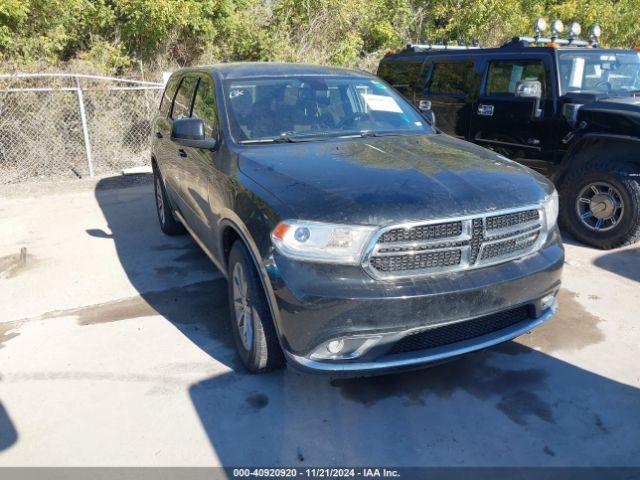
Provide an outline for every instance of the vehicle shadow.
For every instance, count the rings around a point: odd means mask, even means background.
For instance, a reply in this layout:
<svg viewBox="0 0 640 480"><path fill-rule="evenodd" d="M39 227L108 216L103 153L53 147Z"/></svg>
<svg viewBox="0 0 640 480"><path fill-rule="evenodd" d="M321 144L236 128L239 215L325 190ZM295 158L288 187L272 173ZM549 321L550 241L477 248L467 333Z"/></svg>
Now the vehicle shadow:
<svg viewBox="0 0 640 480"><path fill-rule="evenodd" d="M114 243L122 266L146 308L138 306L111 318L131 318L131 313L155 311L172 323L193 343L228 369L189 386L188 393L215 455L225 466L438 465L542 465L638 465L640 457L640 389L575 366L561 359L564 352L591 349L596 353L604 337L597 324L601 320L585 311L569 292L562 293L560 313L534 332L502 346L426 370L362 379L332 379L284 370L262 375L245 374L236 358L229 330L225 281L188 236L169 238L160 233L155 215L151 182L140 188L113 188L109 178L100 181L95 193L110 230L89 229L86 234Z"/></svg>
<svg viewBox="0 0 640 480"><path fill-rule="evenodd" d="M236 366L237 361L233 353L233 341L229 329L225 279L188 234L169 238L160 231L155 210L151 174L133 176L128 184L122 177L111 177L102 179L97 183L94 194L108 226L108 232L98 228L87 229L86 233L95 238L114 243L120 263L131 283L139 293L140 298L118 303L114 308L100 307L100 315L87 315L81 320L84 325L94 322L103 323L157 313L170 322L196 345L208 354L216 356L217 360L228 366Z"/></svg>
<svg viewBox="0 0 640 480"><path fill-rule="evenodd" d="M640 248L626 249L618 250L601 255L593 261L594 265L621 276L640 283Z"/></svg>
<svg viewBox="0 0 640 480"><path fill-rule="evenodd" d="M253 376L236 371L200 382L190 387L190 396L221 464L235 466L369 466L638 466L640 455L640 390L573 365L551 355L555 348L581 349L604 340L591 332L577 340L574 325L583 318L582 313L567 311L521 339L432 368L405 373L358 379L335 379L301 374L288 370Z"/></svg>
<svg viewBox="0 0 640 480"><path fill-rule="evenodd" d="M2 402L0 402L0 452L10 447L15 444L18 438L18 434L14 425L11 420L11 419Z"/></svg>

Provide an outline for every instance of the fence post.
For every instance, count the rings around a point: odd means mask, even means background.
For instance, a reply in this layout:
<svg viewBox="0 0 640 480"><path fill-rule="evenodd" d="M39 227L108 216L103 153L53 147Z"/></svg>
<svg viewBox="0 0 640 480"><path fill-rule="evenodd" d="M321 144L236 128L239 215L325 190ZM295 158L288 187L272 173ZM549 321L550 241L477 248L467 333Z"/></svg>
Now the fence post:
<svg viewBox="0 0 640 480"><path fill-rule="evenodd" d="M88 131L88 127L86 117L83 93L79 77L77 75L75 78L76 82L78 99L80 116L83 134L89 176L92 177L94 176L92 155L91 150Z"/></svg>

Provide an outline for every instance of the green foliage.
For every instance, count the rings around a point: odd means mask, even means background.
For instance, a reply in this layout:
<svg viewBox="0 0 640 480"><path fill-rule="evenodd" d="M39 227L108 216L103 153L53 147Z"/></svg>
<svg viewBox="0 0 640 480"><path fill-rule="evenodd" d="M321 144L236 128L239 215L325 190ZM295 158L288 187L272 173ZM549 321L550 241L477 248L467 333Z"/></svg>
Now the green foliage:
<svg viewBox="0 0 640 480"><path fill-rule="evenodd" d="M542 15L549 19L578 20L585 28L597 21L603 28L605 45L631 47L640 44L640 10L634 0L269 0L0 0L0 57L5 66L23 67L61 64L67 62L81 62L100 72L121 73L134 66L144 65L148 69L156 70L197 63L242 60L294 61L368 67L374 66L385 50L397 48L408 42L432 40L439 36L454 41L459 38L469 41L477 37L485 45L495 45L517 34L530 34L533 19Z"/></svg>

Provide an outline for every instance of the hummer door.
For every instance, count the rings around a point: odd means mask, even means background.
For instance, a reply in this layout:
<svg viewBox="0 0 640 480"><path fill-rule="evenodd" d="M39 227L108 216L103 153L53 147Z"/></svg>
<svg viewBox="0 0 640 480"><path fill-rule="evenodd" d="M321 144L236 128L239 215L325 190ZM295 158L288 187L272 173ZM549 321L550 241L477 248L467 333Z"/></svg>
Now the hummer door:
<svg viewBox="0 0 640 480"><path fill-rule="evenodd" d="M552 156L553 140L554 104L552 100L554 86L551 81L550 57L524 58L521 53L518 59L502 58L495 59L488 62L483 87L472 113L471 140L504 155L545 173L549 164L544 160ZM541 91L538 99L531 96L521 96L523 83L540 82Z"/></svg>
<svg viewBox="0 0 640 480"><path fill-rule="evenodd" d="M422 93L416 100L416 105L422 99L431 101L431 108L435 115L437 127L446 133L463 139L467 139L470 124L471 106L478 86L473 61L467 59L452 61L434 61L432 65L427 64L425 71L427 78L425 87Z"/></svg>

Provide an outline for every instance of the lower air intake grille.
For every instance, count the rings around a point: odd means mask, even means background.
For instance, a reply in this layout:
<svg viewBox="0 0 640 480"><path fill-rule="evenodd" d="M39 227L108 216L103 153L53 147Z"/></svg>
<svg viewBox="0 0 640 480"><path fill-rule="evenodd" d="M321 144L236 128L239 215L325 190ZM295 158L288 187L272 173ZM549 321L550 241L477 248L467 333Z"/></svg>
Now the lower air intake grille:
<svg viewBox="0 0 640 480"><path fill-rule="evenodd" d="M498 331L532 318L533 306L528 305L509 310L465 321L433 328L409 335L398 341L387 354L394 354L414 351L452 344Z"/></svg>

